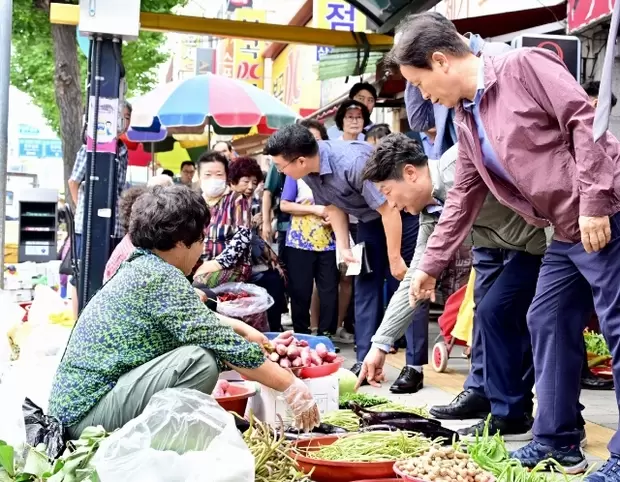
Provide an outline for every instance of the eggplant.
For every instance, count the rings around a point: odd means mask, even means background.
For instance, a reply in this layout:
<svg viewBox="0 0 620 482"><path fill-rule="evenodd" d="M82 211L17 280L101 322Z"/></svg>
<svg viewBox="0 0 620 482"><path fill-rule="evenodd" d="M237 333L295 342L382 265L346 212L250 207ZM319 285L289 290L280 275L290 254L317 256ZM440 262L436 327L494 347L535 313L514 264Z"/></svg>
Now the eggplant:
<svg viewBox="0 0 620 482"><path fill-rule="evenodd" d="M349 403L349 408L361 419L361 423L363 426L372 425L376 425L389 420L396 419L413 419L423 421L440 426L442 426L440 422L436 420L427 418L413 413L407 412L397 411L377 412L365 409L355 402L351 401Z"/></svg>
<svg viewBox="0 0 620 482"><path fill-rule="evenodd" d="M311 432L312 433L327 435L334 435L350 433L347 430L341 427L329 424L324 423L320 423L320 425L312 429ZM302 433L299 430L293 427L288 427L285 431L289 433L296 434Z"/></svg>
<svg viewBox="0 0 620 482"><path fill-rule="evenodd" d="M379 423L371 424L367 425L363 430L371 430L375 427L382 427L377 429L385 431L387 427L395 429L417 433L431 439L441 438L445 439L441 444L450 445L453 441L458 441L459 437L458 433L435 423L430 423L426 420L422 420L411 418L403 418L397 419L385 420Z"/></svg>

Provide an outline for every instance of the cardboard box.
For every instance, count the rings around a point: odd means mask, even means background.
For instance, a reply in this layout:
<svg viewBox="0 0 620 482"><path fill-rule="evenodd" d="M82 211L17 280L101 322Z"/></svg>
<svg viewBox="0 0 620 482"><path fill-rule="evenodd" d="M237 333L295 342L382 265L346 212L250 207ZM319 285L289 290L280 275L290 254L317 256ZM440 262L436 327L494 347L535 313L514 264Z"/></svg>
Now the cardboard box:
<svg viewBox="0 0 620 482"><path fill-rule="evenodd" d="M278 413L286 424L292 420L292 415L285 402L278 398L279 393L258 383L258 387L256 395L250 399L247 410L252 410L255 417L262 421L272 424L278 424L277 414ZM334 374L326 377L302 380L309 388L317 404L321 415L339 409L339 384L338 379Z"/></svg>

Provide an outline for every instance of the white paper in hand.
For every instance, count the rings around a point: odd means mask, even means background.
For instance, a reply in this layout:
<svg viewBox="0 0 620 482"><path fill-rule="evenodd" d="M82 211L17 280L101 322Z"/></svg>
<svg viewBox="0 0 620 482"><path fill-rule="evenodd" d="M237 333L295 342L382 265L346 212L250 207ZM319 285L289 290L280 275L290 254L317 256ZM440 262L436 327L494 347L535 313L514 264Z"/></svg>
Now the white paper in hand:
<svg viewBox="0 0 620 482"><path fill-rule="evenodd" d="M357 244L352 247L351 250L353 256L357 262L348 264L347 269L346 276L356 276L360 274L362 266L361 262L364 248L364 243L360 244Z"/></svg>

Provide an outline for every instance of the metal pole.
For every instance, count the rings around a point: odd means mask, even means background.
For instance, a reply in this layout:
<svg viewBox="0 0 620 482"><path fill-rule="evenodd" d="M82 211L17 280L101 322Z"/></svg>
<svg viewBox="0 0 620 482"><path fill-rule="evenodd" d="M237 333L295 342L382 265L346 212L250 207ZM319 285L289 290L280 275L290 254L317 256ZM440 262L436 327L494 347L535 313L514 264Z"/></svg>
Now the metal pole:
<svg viewBox="0 0 620 482"><path fill-rule="evenodd" d="M2 269L0 277L0 289L4 288L5 233L6 213L6 185L8 158L8 119L9 97L10 75L10 58L12 23L12 0L0 0L0 266Z"/></svg>

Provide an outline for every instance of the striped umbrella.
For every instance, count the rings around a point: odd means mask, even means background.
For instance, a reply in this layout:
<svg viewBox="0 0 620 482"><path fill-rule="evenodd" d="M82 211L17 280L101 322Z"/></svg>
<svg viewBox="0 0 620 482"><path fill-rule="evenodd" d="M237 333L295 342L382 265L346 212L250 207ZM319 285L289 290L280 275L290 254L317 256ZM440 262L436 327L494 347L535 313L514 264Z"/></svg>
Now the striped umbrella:
<svg viewBox="0 0 620 482"><path fill-rule="evenodd" d="M212 74L206 74L162 85L135 101L132 116L132 140L137 140L138 132L164 132L174 136L188 134L208 134L212 131L221 135L246 134L256 125L260 133L268 133L295 122L298 117L297 113L268 93L246 82Z"/></svg>

